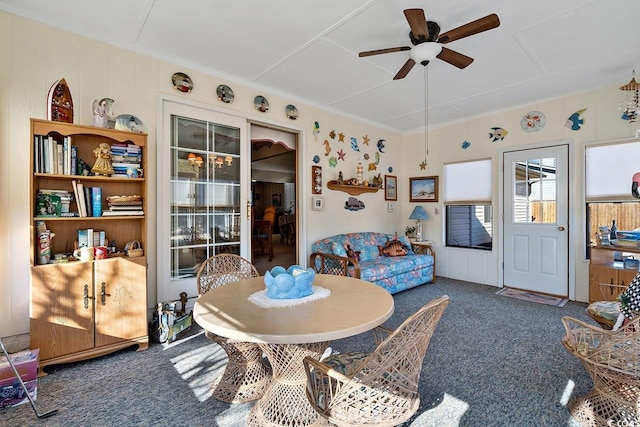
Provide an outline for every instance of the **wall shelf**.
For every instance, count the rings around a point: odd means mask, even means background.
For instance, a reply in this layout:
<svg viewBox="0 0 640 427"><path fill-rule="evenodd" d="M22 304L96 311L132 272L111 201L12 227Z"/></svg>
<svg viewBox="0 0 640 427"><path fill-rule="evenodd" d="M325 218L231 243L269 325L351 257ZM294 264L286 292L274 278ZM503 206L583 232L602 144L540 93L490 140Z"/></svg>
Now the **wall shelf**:
<svg viewBox="0 0 640 427"><path fill-rule="evenodd" d="M347 193L353 196L359 195L363 193L373 193L377 192L381 189L377 187L356 186L352 185L340 184L335 180L327 182L327 187L332 190L337 191L342 191ZM348 182L349 180L345 180Z"/></svg>

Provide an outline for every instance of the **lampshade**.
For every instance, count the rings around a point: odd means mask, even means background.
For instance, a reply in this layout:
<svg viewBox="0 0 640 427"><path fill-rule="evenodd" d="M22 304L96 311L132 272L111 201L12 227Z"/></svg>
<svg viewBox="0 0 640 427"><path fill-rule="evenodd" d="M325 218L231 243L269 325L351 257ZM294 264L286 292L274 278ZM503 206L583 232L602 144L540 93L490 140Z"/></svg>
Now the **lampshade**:
<svg viewBox="0 0 640 427"><path fill-rule="evenodd" d="M410 216L409 219L416 220L428 220L429 218L428 214L426 212L422 206L416 206Z"/></svg>
<svg viewBox="0 0 640 427"><path fill-rule="evenodd" d="M439 54L441 53L442 47L439 43L435 42L424 42L415 46L410 50L409 55L415 62L424 65L428 64L431 61Z"/></svg>

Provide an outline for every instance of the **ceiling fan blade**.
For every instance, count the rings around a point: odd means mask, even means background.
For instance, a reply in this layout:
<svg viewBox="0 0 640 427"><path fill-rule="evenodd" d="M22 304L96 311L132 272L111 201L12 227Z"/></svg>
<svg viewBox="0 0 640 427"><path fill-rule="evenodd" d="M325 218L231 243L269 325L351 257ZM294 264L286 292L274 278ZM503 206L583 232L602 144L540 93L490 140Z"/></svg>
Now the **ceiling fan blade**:
<svg viewBox="0 0 640 427"><path fill-rule="evenodd" d="M411 47L405 46L401 46L403 47L388 48L384 49L380 49L368 51L360 52L358 56L361 57L365 57L369 56L389 53L402 51L406 51L411 50Z"/></svg>
<svg viewBox="0 0 640 427"><path fill-rule="evenodd" d="M425 41L429 38L429 33L425 16L423 9L405 9L404 14L407 20L411 30L413 37L418 40Z"/></svg>
<svg viewBox="0 0 640 427"><path fill-rule="evenodd" d="M458 52L452 50L442 46L442 52L436 57L459 68L464 69L474 61L474 59Z"/></svg>
<svg viewBox="0 0 640 427"><path fill-rule="evenodd" d="M496 14L492 14L484 17L461 26L441 34L437 41L440 43L447 43L486 31L498 27L500 24L500 20Z"/></svg>
<svg viewBox="0 0 640 427"><path fill-rule="evenodd" d="M397 80L406 77L406 76L413 67L415 65L415 61L412 59L408 59L402 67L394 77L393 80Z"/></svg>

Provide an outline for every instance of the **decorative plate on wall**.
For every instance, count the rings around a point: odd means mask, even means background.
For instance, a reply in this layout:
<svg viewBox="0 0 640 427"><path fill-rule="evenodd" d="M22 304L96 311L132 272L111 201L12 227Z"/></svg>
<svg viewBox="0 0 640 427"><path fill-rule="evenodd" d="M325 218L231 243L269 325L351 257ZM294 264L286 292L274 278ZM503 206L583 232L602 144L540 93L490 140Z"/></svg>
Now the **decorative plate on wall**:
<svg viewBox="0 0 640 427"><path fill-rule="evenodd" d="M522 129L526 132L537 132L545 126L546 122L546 118L544 114L538 111L531 111L522 117L521 124Z"/></svg>
<svg viewBox="0 0 640 427"><path fill-rule="evenodd" d="M175 88L180 91L186 93L190 92L193 88L193 83L190 77L184 73L178 72L173 74L172 78L172 82Z"/></svg>
<svg viewBox="0 0 640 427"><path fill-rule="evenodd" d="M298 111L296 107L294 105L290 104L288 105L287 105L285 110L286 112L287 117L292 120L296 120L298 117Z"/></svg>
<svg viewBox="0 0 640 427"><path fill-rule="evenodd" d="M233 90L229 87L225 85L219 85L217 88L216 93L219 100L225 103L232 103L234 99L234 94Z"/></svg>
<svg viewBox="0 0 640 427"><path fill-rule="evenodd" d="M269 104L267 100L264 96L259 95L254 98L254 105L255 109L261 112L267 112L269 109Z"/></svg>

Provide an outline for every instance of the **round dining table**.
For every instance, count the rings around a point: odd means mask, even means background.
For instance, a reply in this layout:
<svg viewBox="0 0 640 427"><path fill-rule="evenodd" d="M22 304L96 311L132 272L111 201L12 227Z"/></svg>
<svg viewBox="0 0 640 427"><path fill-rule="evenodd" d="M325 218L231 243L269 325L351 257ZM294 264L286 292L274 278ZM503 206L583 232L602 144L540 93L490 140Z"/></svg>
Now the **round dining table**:
<svg viewBox="0 0 640 427"><path fill-rule="evenodd" d="M206 330L231 339L258 343L271 364L273 375L272 380L264 394L250 410L247 425L259 427L270 426L286 426L290 427L320 425L325 425L324 419L320 418L306 398L306 374L302 361L307 355L319 360L331 341L363 333L381 324L392 315L394 308L393 298L386 290L369 282L349 277L317 274L313 282L314 292L323 297L298 304L294 301L274 300L273 306L254 302L256 294L264 294L265 286L263 277L240 280L211 290L199 297L193 311L195 321ZM283 303L296 305L279 306Z"/></svg>

